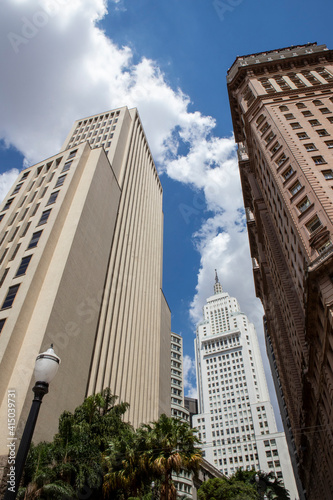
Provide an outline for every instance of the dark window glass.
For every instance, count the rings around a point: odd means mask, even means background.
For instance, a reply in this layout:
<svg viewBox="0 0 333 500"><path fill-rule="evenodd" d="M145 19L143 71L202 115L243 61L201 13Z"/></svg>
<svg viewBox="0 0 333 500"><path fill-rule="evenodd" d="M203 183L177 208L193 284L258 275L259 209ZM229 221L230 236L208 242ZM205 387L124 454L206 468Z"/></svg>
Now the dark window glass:
<svg viewBox="0 0 333 500"><path fill-rule="evenodd" d="M66 177L66 175L62 175L64 176L60 176L57 180L57 183L56 181L55 187L59 187L63 185Z"/></svg>
<svg viewBox="0 0 333 500"><path fill-rule="evenodd" d="M71 161L69 161L65 163L63 168L62 171L63 172L68 171L70 168L72 163L72 159Z"/></svg>
<svg viewBox="0 0 333 500"><path fill-rule="evenodd" d="M48 210L44 211L43 211L40 219L37 225L37 226L45 224L47 221L51 211L51 209Z"/></svg>
<svg viewBox="0 0 333 500"><path fill-rule="evenodd" d="M0 335L1 333L3 328L6 321L6 317L5 319L1 319L0 322Z"/></svg>
<svg viewBox="0 0 333 500"><path fill-rule="evenodd" d="M24 275L32 257L32 255L28 255L30 256L23 257L21 261L20 265L15 276L15 277L19 276Z"/></svg>
<svg viewBox="0 0 333 500"><path fill-rule="evenodd" d="M3 253L0 258L0 264L2 263L8 251L8 247L7 249L6 247Z"/></svg>
<svg viewBox="0 0 333 500"><path fill-rule="evenodd" d="M3 211L7 210L10 206L14 198L12 198L8 200L5 205L3 209L1 210Z"/></svg>
<svg viewBox="0 0 333 500"><path fill-rule="evenodd" d="M17 185L16 186L12 194L14 195L14 194L18 193L22 185L22 183Z"/></svg>
<svg viewBox="0 0 333 500"><path fill-rule="evenodd" d="M6 268L4 271L0 281L0 287L1 287L8 273L9 269L10 268Z"/></svg>
<svg viewBox="0 0 333 500"><path fill-rule="evenodd" d="M40 231L33 233L33 234L29 244L27 248L28 249L36 247L38 244L38 242L42 233L42 231Z"/></svg>
<svg viewBox="0 0 333 500"><path fill-rule="evenodd" d="M21 180L21 181L27 178L30 173L30 171L28 172L26 172L22 175Z"/></svg>
<svg viewBox="0 0 333 500"><path fill-rule="evenodd" d="M46 206L51 204L55 203L56 200L59 193L59 191L58 191L51 193L50 197L46 205Z"/></svg>
<svg viewBox="0 0 333 500"><path fill-rule="evenodd" d="M7 308L11 307L13 303L20 285L18 285L20 284L9 287L6 298L5 299L2 305L2 310Z"/></svg>
<svg viewBox="0 0 333 500"><path fill-rule="evenodd" d="M68 159L75 157L75 156L77 152L77 150L73 150L75 151L72 151L68 157Z"/></svg>

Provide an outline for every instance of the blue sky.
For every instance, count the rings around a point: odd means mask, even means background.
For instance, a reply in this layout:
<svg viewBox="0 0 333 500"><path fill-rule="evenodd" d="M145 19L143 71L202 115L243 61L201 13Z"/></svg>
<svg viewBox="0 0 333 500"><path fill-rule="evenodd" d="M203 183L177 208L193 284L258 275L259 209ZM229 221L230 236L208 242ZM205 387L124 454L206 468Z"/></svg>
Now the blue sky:
<svg viewBox="0 0 333 500"><path fill-rule="evenodd" d="M332 0L264 2L260 0L113 0L2 0L0 57L2 71L0 101L1 120L0 131L0 196L4 196L21 168L58 152L74 120L79 118L124 105L138 108L161 178L164 191L164 292L172 312L172 329L183 335L188 372L186 391L194 395L193 346L195 323L200 319L202 304L212 292L215 267L225 290L238 298L242 309L256 325L263 352L262 309L254 294L251 268L226 85L226 72L237 56L315 41L332 48Z"/></svg>

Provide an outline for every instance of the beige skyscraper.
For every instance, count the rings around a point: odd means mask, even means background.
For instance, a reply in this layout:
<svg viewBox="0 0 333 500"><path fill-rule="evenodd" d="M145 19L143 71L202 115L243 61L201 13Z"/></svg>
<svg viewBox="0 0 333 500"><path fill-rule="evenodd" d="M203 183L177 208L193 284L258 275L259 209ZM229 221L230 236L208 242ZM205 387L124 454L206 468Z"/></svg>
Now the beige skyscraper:
<svg viewBox="0 0 333 500"><path fill-rule="evenodd" d="M290 47L238 57L229 70L227 80L235 137L239 147L239 163L253 265L253 270L257 296L262 300L266 316L265 323L266 339L287 436L308 499L333 499L333 430L332 425L333 393L333 189L333 52L324 45L311 44Z"/></svg>
<svg viewBox="0 0 333 500"><path fill-rule="evenodd" d="M61 357L61 366L42 405L34 437L35 441L51 439L56 431L59 416L65 409L72 410L83 401L85 396L108 387L122 400L131 403L127 418L135 425L157 419L162 412L170 414L170 313L162 292L162 245L163 233L162 188L137 111L125 107L80 120L75 123L60 153L22 171L0 208L0 405L0 426L4 431L7 426L7 389L16 391L16 424L20 435L32 401L33 369L36 356L53 342L55 352ZM0 455L7 455L6 432L1 431Z"/></svg>

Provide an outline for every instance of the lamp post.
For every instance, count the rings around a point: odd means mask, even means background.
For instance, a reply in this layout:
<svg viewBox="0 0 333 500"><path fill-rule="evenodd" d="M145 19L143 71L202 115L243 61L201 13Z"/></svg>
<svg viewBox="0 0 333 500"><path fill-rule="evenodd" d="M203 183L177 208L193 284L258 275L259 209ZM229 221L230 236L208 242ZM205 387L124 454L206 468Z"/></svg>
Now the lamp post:
<svg viewBox="0 0 333 500"><path fill-rule="evenodd" d="M255 480L257 484L257 488L258 494L260 499L263 498L263 500L267 500L267 497L265 493L262 494L260 482L262 481L257 473L255 475Z"/></svg>
<svg viewBox="0 0 333 500"><path fill-rule="evenodd" d="M261 498L260 483L260 479L258 474L256 472L255 476L255 480L257 485L257 490L260 500Z"/></svg>
<svg viewBox="0 0 333 500"><path fill-rule="evenodd" d="M52 343L51 347L45 352L38 355L36 359L34 372L35 382L35 386L33 387L34 397L26 424L24 430L18 451L15 461L14 470L14 475L10 474L7 489L3 500L15 500L16 498L23 471L25 463L31 442L35 427L39 411L44 395L48 393L48 388L49 384L53 379L57 372L60 362L60 358L54 352Z"/></svg>

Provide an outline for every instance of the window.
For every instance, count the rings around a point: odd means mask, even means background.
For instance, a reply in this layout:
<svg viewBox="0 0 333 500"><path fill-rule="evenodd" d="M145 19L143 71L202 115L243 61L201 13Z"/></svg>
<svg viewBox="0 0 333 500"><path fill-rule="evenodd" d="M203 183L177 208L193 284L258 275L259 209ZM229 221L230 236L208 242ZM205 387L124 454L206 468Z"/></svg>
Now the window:
<svg viewBox="0 0 333 500"><path fill-rule="evenodd" d="M270 125L266 122L262 128L260 130L263 135L270 127ZM114 134L111 134L111 138L112 136Z"/></svg>
<svg viewBox="0 0 333 500"><path fill-rule="evenodd" d="M302 213L309 207L310 207L311 203L307 196L297 205L298 210Z"/></svg>
<svg viewBox="0 0 333 500"><path fill-rule="evenodd" d="M311 143L304 144L305 147L307 151L313 151L317 150L316 146L312 143Z"/></svg>
<svg viewBox="0 0 333 500"><path fill-rule="evenodd" d="M55 203L56 200L59 193L59 191L58 191L51 193L51 194L48 201L46 205L47 206L51 204Z"/></svg>
<svg viewBox="0 0 333 500"><path fill-rule="evenodd" d="M19 192L20 189L22 185L22 183L17 185L16 186L12 194L13 195Z"/></svg>
<svg viewBox="0 0 333 500"><path fill-rule="evenodd" d="M292 113L288 113L284 115L287 120L294 119L295 119L294 115Z"/></svg>
<svg viewBox="0 0 333 500"><path fill-rule="evenodd" d="M271 149L271 151L270 149L272 155L273 155L278 151L281 146L278 142L276 142Z"/></svg>
<svg viewBox="0 0 333 500"><path fill-rule="evenodd" d="M291 177L294 172L293 168L290 166L289 165L288 169L283 172L282 176L286 182L286 180L287 180Z"/></svg>
<svg viewBox="0 0 333 500"><path fill-rule="evenodd" d="M11 205L12 202L14 198L12 198L8 200L7 201L3 209L1 210L3 211L7 210Z"/></svg>
<svg viewBox="0 0 333 500"><path fill-rule="evenodd" d="M37 226L45 224L47 221L51 211L51 209L48 210L44 211L43 211L40 219L37 225Z"/></svg>
<svg viewBox="0 0 333 500"><path fill-rule="evenodd" d="M326 162L322 156L314 156L316 157L312 157L315 164L318 165L325 164Z"/></svg>
<svg viewBox="0 0 333 500"><path fill-rule="evenodd" d="M310 125L312 126L316 126L320 125L319 121L316 119L312 119L314 120L309 120Z"/></svg>
<svg viewBox="0 0 333 500"><path fill-rule="evenodd" d="M285 162L287 158L284 152L282 155L280 155L276 161L276 162L278 166L278 167L282 166L284 162Z"/></svg>
<svg viewBox="0 0 333 500"><path fill-rule="evenodd" d="M30 171L26 172L22 175L21 180L22 181L26 179L30 173Z"/></svg>
<svg viewBox="0 0 333 500"><path fill-rule="evenodd" d="M8 251L8 246L4 251L0 258L0 264L2 263Z"/></svg>
<svg viewBox="0 0 333 500"><path fill-rule="evenodd" d="M333 141L331 140L329 141L325 141L326 146L330 149L332 149L333 147Z"/></svg>
<svg viewBox="0 0 333 500"><path fill-rule="evenodd" d="M21 261L20 265L16 273L15 277L17 277L25 274L29 264L32 257L32 255L28 255L30 256L23 257Z"/></svg>
<svg viewBox="0 0 333 500"><path fill-rule="evenodd" d="M302 114L306 117L313 116L313 113L311 111L307 110L305 111L303 111Z"/></svg>
<svg viewBox="0 0 333 500"><path fill-rule="evenodd" d="M6 321L6 317L5 319L0 319L0 335L1 333L3 328Z"/></svg>
<svg viewBox="0 0 333 500"><path fill-rule="evenodd" d="M328 180L333 179L333 172L331 169L329 170L322 171L323 174L325 178L326 179Z"/></svg>
<svg viewBox="0 0 333 500"><path fill-rule="evenodd" d="M3 273L0 280L0 287L2 286L7 275L10 268L6 268Z"/></svg>
<svg viewBox="0 0 333 500"><path fill-rule="evenodd" d="M270 132L265 139L266 143L268 144L274 137L275 136L273 132Z"/></svg>
<svg viewBox="0 0 333 500"><path fill-rule="evenodd" d="M321 226L321 222L318 216L317 215L311 219L306 225L306 227L310 234L311 233L312 233Z"/></svg>
<svg viewBox="0 0 333 500"><path fill-rule="evenodd" d="M55 187L59 187L63 185L66 177L66 175L62 175L64 176L61 176L58 178L56 183L54 187L57 188Z"/></svg>
<svg viewBox="0 0 333 500"><path fill-rule="evenodd" d="M329 117L327 118L330 123L333 123L333 117Z"/></svg>
<svg viewBox="0 0 333 500"><path fill-rule="evenodd" d="M72 163L72 159L71 161L69 161L65 163L63 168L62 171L63 172L68 171L70 168Z"/></svg>
<svg viewBox="0 0 333 500"><path fill-rule="evenodd" d="M326 107L318 109L320 110L322 114L328 114L332 112Z"/></svg>
<svg viewBox="0 0 333 500"><path fill-rule="evenodd" d="M300 124L298 123L300 122L294 122L290 124L292 128L293 129L297 129L302 128Z"/></svg>
<svg viewBox="0 0 333 500"><path fill-rule="evenodd" d="M313 103L316 107L317 106L323 105L322 101L320 100L314 100Z"/></svg>
<svg viewBox="0 0 333 500"><path fill-rule="evenodd" d="M324 253L327 249L332 247L332 242L329 240L328 240L316 250L320 254Z"/></svg>
<svg viewBox="0 0 333 500"><path fill-rule="evenodd" d="M297 133L298 138L301 140L308 139L309 137L306 132L300 132L302 133Z"/></svg>
<svg viewBox="0 0 333 500"><path fill-rule="evenodd" d="M2 310L11 307L13 303L20 285L18 285L20 284L9 287L6 298L5 299L2 305Z"/></svg>
<svg viewBox="0 0 333 500"><path fill-rule="evenodd" d="M42 233L42 231L38 231L34 233L33 233L32 237L28 246L27 249L30 249L36 247L38 244L38 242Z"/></svg>
<svg viewBox="0 0 333 500"><path fill-rule="evenodd" d="M289 190L292 195L294 195L298 192L299 192L302 187L302 186L298 180L297 182L292 185L289 189Z"/></svg>
<svg viewBox="0 0 333 500"><path fill-rule="evenodd" d="M305 104L303 103L297 103L296 105L298 109L301 109L306 108Z"/></svg>
<svg viewBox="0 0 333 500"><path fill-rule="evenodd" d="M327 131L326 129L319 129L316 131L320 137L322 137L330 135Z"/></svg>
<svg viewBox="0 0 333 500"><path fill-rule="evenodd" d="M283 106L279 106L280 111L285 112L283 111L287 111L290 109L285 105L281 105Z"/></svg>

